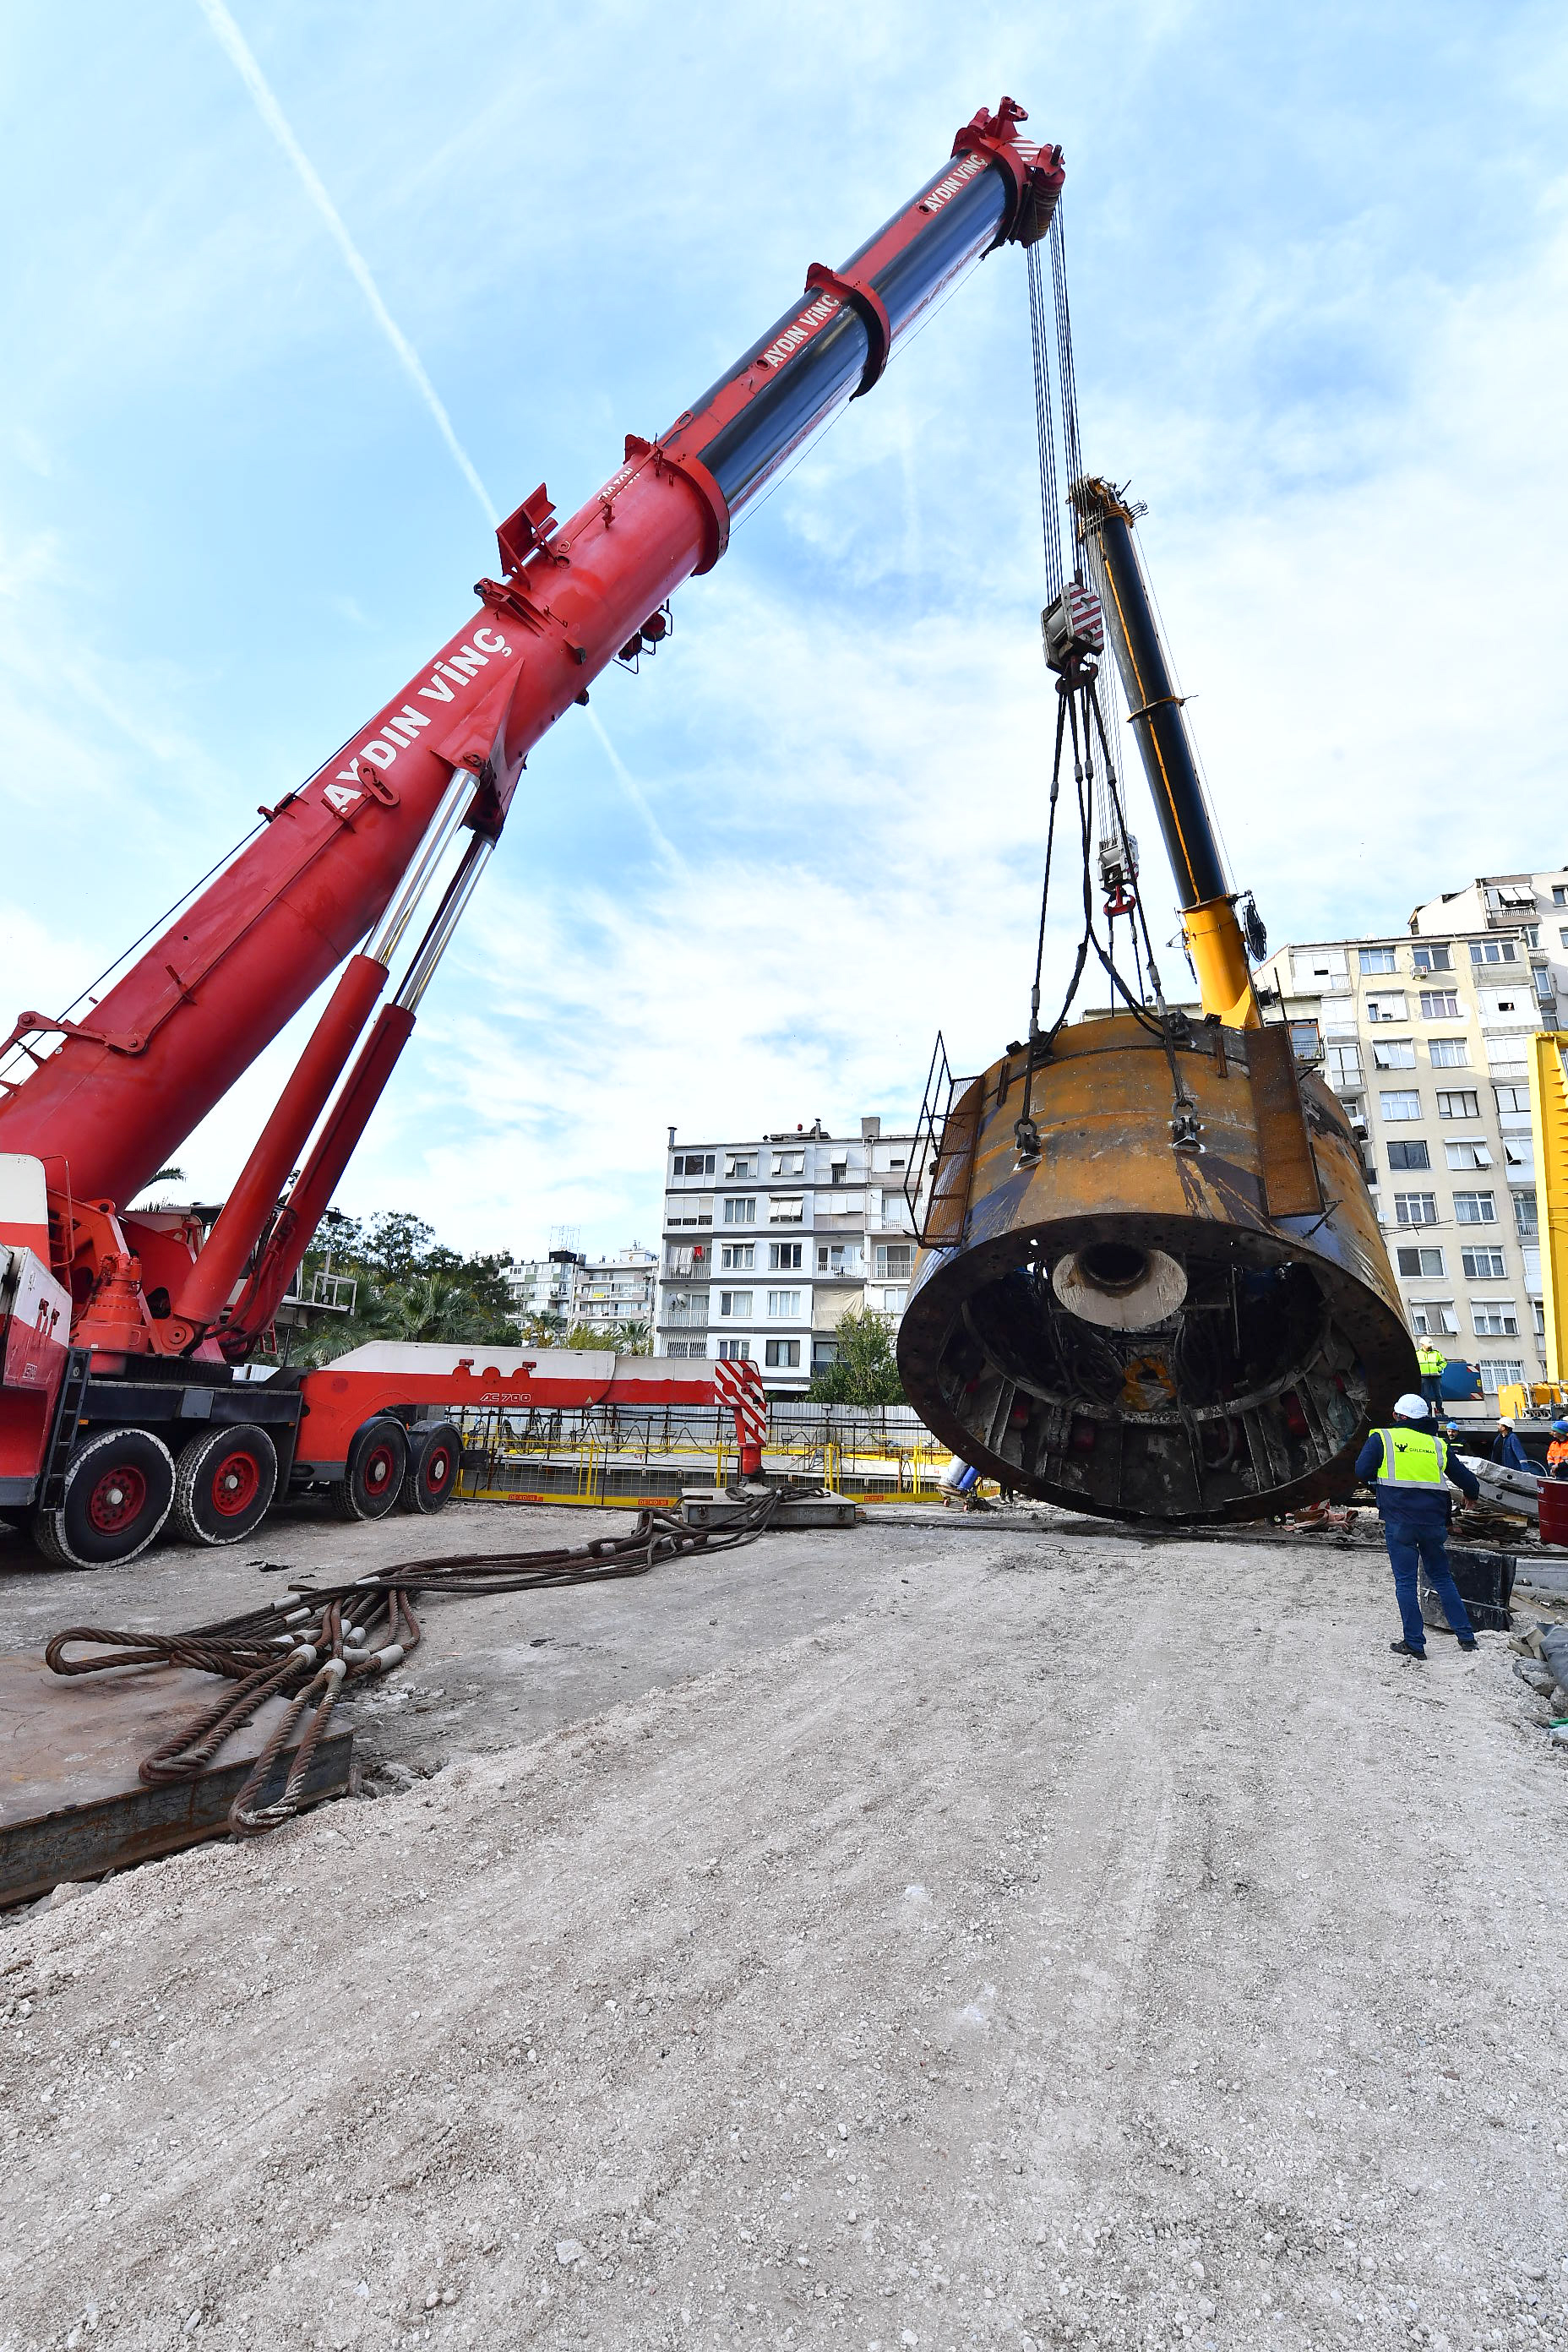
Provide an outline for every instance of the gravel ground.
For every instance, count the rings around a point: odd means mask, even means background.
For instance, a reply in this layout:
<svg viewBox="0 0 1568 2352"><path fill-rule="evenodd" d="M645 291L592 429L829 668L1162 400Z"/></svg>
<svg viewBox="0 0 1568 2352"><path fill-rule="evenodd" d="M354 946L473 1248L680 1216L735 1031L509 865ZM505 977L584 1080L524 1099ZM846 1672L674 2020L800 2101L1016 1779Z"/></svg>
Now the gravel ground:
<svg viewBox="0 0 1568 2352"><path fill-rule="evenodd" d="M1368 1548L1142 1540L1100 1533L881 1523L850 1536L787 1537L609 1593L521 1597L484 1637L516 1711L426 1719L469 1751L438 1772L388 1711L365 1727L375 1801L336 1804L258 1844L201 1848L0 1924L5 2231L0 2346L806 2347L1099 2346L1568 2345L1562 1770L1497 1636L1468 1661L1437 1640L1426 1670L1396 1659L1387 1566ZM330 1574L343 1531L304 1527L275 1552ZM557 1523L513 1513L492 1542L545 1540ZM13 1622L40 1605L7 1580Z"/></svg>

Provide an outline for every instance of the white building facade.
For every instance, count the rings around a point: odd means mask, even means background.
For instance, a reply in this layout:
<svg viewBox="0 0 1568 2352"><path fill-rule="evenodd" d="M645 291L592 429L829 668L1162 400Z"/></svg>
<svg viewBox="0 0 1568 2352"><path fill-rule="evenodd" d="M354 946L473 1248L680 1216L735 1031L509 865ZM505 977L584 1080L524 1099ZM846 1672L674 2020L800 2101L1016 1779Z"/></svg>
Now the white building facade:
<svg viewBox="0 0 1568 2352"><path fill-rule="evenodd" d="M607 1255L597 1255L565 1247L553 1248L546 1257L518 1262L508 1281L515 1312L521 1320L559 1318L566 1328L582 1324L606 1333L624 1324L653 1325L658 1263L658 1254L634 1242L629 1247Z"/></svg>
<svg viewBox="0 0 1568 2352"><path fill-rule="evenodd" d="M1318 1066L1350 1114L1411 1330L1479 1368L1484 1395L1471 1415L1493 1411L1500 1386L1545 1378L1544 1328L1528 1061L1531 1033L1556 1019L1555 971L1541 946L1548 918L1531 881L1532 907L1517 896L1489 902L1484 883L1416 910L1407 934L1384 939L1310 943L1280 949L1258 970L1259 986L1275 991L1293 1027L1299 1060ZM1568 935L1568 875L1545 877L1544 909L1561 891L1562 930ZM1568 991L1568 936L1556 948Z"/></svg>
<svg viewBox="0 0 1568 2352"><path fill-rule="evenodd" d="M914 1224L904 1192L915 1147L912 1134L882 1134L879 1117L866 1117L858 1138L835 1138L818 1125L726 1142L679 1143L669 1129L656 1345L659 1354L748 1358L756 1363L770 1392L804 1393L816 1369L835 1360L837 1323L847 1308L872 1308L897 1327L906 1303L915 1255Z"/></svg>

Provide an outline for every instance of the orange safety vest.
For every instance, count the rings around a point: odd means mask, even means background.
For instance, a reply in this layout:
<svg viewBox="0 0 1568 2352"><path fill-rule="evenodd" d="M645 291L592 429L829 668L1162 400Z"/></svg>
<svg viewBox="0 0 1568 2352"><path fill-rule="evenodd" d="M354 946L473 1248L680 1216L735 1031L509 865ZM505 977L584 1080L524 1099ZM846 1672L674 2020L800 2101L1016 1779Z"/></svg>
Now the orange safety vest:
<svg viewBox="0 0 1568 2352"><path fill-rule="evenodd" d="M1546 1459L1548 1469L1554 1472L1559 1468L1568 1464L1568 1439L1555 1437L1548 1446Z"/></svg>

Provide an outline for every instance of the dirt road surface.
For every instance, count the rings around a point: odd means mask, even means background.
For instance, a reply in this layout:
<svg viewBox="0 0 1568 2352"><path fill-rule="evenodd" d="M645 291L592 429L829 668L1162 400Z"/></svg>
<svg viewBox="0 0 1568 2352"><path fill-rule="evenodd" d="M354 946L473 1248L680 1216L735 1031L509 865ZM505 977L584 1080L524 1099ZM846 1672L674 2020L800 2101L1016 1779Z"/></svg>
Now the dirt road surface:
<svg viewBox="0 0 1568 2352"><path fill-rule="evenodd" d="M1468 1661L1437 1639L1425 1670L1394 1658L1388 1570L1375 1550L883 1524L850 1535L787 1536L630 1586L430 1608L428 1645L361 1735L374 1801L340 1802L256 1844L205 1846L0 1924L5 2040L0 2346L538 2347L1249 2347L1568 2345L1563 1769L1494 1635ZM464 1512L419 1531L433 1547L553 1540L563 1518ZM0 1575L5 1638L81 1615L80 1593ZM331 1576L384 1539L308 1525L269 1538L278 1556ZM190 1572L122 1591L126 1621L185 1622L241 1603L190 1606ZM254 1600L267 1580L232 1560L209 1571Z"/></svg>

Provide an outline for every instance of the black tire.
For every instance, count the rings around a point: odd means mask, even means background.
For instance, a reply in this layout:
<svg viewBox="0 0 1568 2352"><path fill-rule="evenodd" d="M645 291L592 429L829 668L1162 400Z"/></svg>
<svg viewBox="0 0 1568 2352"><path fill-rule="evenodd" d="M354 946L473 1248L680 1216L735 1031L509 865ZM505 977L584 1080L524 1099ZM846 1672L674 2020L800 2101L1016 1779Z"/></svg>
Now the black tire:
<svg viewBox="0 0 1568 2352"><path fill-rule="evenodd" d="M461 1439L456 1427L447 1422L416 1428L409 1433L409 1462L398 1500L399 1508L408 1513L431 1514L444 1507L456 1486L461 1465Z"/></svg>
<svg viewBox="0 0 1568 2352"><path fill-rule="evenodd" d="M174 1465L168 1449L157 1436L137 1427L101 1430L79 1442L65 1470L65 1499L60 1507L35 1511L30 1528L36 1548L56 1566L94 1570L133 1559L156 1538L170 1513L174 1491Z"/></svg>
<svg viewBox="0 0 1568 2352"><path fill-rule="evenodd" d="M173 1530L185 1541L203 1546L226 1546L247 1537L268 1513L278 1486L278 1465L275 1446L267 1431L255 1423L211 1427L184 1445L177 1462L172 1518Z"/></svg>
<svg viewBox="0 0 1568 2352"><path fill-rule="evenodd" d="M342 1477L331 1483L331 1505L338 1517L348 1521L374 1521L385 1516L395 1506L408 1465L408 1443L403 1425L389 1415L376 1415L362 1425L351 1444Z"/></svg>

